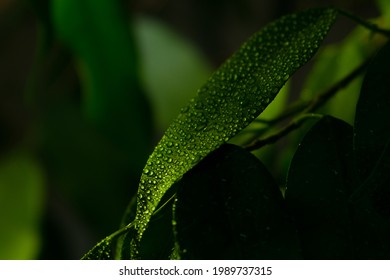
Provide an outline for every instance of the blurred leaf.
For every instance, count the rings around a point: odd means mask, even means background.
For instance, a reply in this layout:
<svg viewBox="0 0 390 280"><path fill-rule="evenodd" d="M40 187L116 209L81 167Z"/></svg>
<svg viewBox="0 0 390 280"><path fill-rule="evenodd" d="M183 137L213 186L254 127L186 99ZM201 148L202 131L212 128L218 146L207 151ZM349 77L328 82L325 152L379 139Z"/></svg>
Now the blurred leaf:
<svg viewBox="0 0 390 280"><path fill-rule="evenodd" d="M383 17L385 20L387 27L390 23L390 2L386 0L376 0L377 5L379 8Z"/></svg>
<svg viewBox="0 0 390 280"><path fill-rule="evenodd" d="M388 109L390 105L390 45L388 42L375 57L368 69L363 83L358 104L356 108L355 135L355 147L358 169L361 181L363 181L368 177L383 151L386 144L390 138L390 119Z"/></svg>
<svg viewBox="0 0 390 280"><path fill-rule="evenodd" d="M287 180L286 201L288 208L293 215L297 226L304 259L353 259L353 247L351 236L352 232L349 218L348 199L353 190L355 174L353 170L352 127L341 121L331 117L325 117L314 126L306 135L297 150L292 160Z"/></svg>
<svg viewBox="0 0 390 280"><path fill-rule="evenodd" d="M21 152L17 153L12 153L0 159L0 204L1 208L0 217L0 259L33 259L37 258L40 251L40 245L41 241L40 234L40 224L44 203L44 188L45 180L43 172L40 166L30 155Z"/></svg>
<svg viewBox="0 0 390 280"><path fill-rule="evenodd" d="M90 0L81 1L77 0L54 0L52 10L55 29L59 38L71 49L80 62L82 80L85 92L84 101L87 118L117 145L121 148L126 155L132 159L131 164L133 169L141 171L150 148L152 127L151 116L146 98L140 85L138 74L138 66L136 46L129 29L125 11L122 7L123 3L119 0L114 1L110 0L94 1Z"/></svg>
<svg viewBox="0 0 390 280"><path fill-rule="evenodd" d="M66 99L61 99L56 102L50 102L51 107L44 115L42 127L42 154L51 182L56 189L72 206L79 214L81 219L85 221L86 225L94 231L98 237L104 236L116 229L119 225L121 216L132 193L134 194L138 181L138 174L130 166L130 159L116 146L84 120L79 108Z"/></svg>
<svg viewBox="0 0 390 280"><path fill-rule="evenodd" d="M176 34L162 23L147 17L137 17L134 21L134 32L139 46L140 54L140 68L145 88L150 99L153 109L155 122L159 131L165 131L168 126L181 109L188 101L196 91L207 79L211 73L211 68L203 57L195 47Z"/></svg>
<svg viewBox="0 0 390 280"><path fill-rule="evenodd" d="M141 179L138 194L138 203L135 224L138 233L135 245L140 241L152 215L165 192L181 177L209 153L231 138L244 128L260 114L274 98L289 77L312 57L335 20L337 12L332 9L314 9L308 11L286 16L270 24L252 37L229 59L212 75L208 81L199 91L197 96L191 100L188 106L183 108L181 113L172 123L150 157L144 170ZM138 258L138 247L133 246L133 257Z"/></svg>
<svg viewBox="0 0 390 280"><path fill-rule="evenodd" d="M302 94L303 99L310 99L318 95L326 90L331 86L341 80L362 63L365 59L371 55L376 46L382 43L382 38L377 38L380 36L372 36L370 31L363 27L359 26L341 43L328 46L318 55L314 66L306 80ZM323 106L318 112L328 114L341 119L353 125L355 114L355 106L359 97L359 90L362 82L362 78L356 78L353 82L343 89Z"/></svg>
<svg viewBox="0 0 390 280"><path fill-rule="evenodd" d="M296 232L286 211L283 198L274 180L261 162L250 153L234 145L224 145L210 154L189 172L176 184L178 189L175 211L175 231L181 254L181 258L188 259L293 259L300 258L300 250Z"/></svg>

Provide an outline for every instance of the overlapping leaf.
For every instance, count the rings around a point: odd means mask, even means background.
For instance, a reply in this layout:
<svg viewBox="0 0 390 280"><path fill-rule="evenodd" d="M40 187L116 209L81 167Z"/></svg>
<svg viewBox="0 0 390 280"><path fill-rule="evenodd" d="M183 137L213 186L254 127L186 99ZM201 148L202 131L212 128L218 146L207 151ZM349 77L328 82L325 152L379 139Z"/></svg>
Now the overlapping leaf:
<svg viewBox="0 0 390 280"><path fill-rule="evenodd" d="M256 157L242 148L229 144L225 144L210 154L191 170L175 185L178 189L175 207L175 232L178 251L182 259L291 259L300 258L300 248L295 229L285 207L283 198L273 177Z"/></svg>
<svg viewBox="0 0 390 280"><path fill-rule="evenodd" d="M137 257L137 246L147 226L151 216L164 194L171 186L175 182L209 153L228 140L258 116L273 99L289 77L312 57L335 20L337 12L333 9L314 9L284 17L270 24L252 37L228 60L212 75L208 81L172 123L148 160L141 178L138 194L138 202L135 226L138 233L137 238L133 242L133 257Z"/></svg>
<svg viewBox="0 0 390 280"><path fill-rule="evenodd" d="M286 200L289 210L294 216L302 246L302 254L305 259L348 259L353 257L353 247L350 235L351 227L349 222L348 199L354 187L352 139L352 127L344 122L331 117L326 117L320 121L307 133L295 154L291 163L287 183Z"/></svg>
<svg viewBox="0 0 390 280"><path fill-rule="evenodd" d="M364 80L358 104L356 109L355 132L355 147L357 160L357 164L360 174L361 180L365 180L369 175L383 151L390 137L390 119L388 111L390 107L390 45L388 42L377 55L370 65Z"/></svg>
<svg viewBox="0 0 390 280"><path fill-rule="evenodd" d="M355 238L357 243L356 254L357 258L368 259L388 259L390 255L390 241L388 237L390 233L390 191L389 187L390 179L390 119L388 111L390 104L390 43L387 43L378 53L371 63L364 79L359 101L356 109L355 130L355 151L359 176L361 184L350 200L354 208L353 222L357 233Z"/></svg>

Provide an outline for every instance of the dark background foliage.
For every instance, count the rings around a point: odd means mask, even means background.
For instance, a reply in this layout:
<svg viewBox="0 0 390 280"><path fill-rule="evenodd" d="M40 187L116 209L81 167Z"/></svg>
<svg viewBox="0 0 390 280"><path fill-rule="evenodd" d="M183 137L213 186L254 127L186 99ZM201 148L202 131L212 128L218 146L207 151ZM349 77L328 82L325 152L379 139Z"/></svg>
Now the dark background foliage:
<svg viewBox="0 0 390 280"><path fill-rule="evenodd" d="M136 191L140 172L149 153L165 128L166 122L160 125L153 106L143 108L144 116L138 120L139 127L146 127L143 132L136 131L148 139L138 155L134 155L138 148L119 141L127 130L126 123L118 124L114 131L107 131L84 121L82 112L83 86L88 77L84 75L69 49L57 39L50 17L50 0L1 0L0 5L0 86L0 195L4 198L0 207L4 217L0 237L11 240L14 236L19 247L3 247L0 258L77 259L99 240L117 229L127 204ZM194 94L200 81L219 65L253 33L269 22L287 13L312 7L331 5L346 9L366 19L380 15L374 1L367 0L351 1L307 1L301 0L289 1L221 0L215 1L197 0L179 1L159 0L123 1L125 16L134 19L141 15L151 17L166 25L191 46L207 66L202 66L197 81L193 83L194 91L184 94L183 101L174 105L179 107ZM336 30L332 32L328 41L333 42L343 38L352 30L353 23L342 19ZM303 78L311 65L298 72L291 85L293 94L297 95L303 83ZM151 86L140 83L137 90L147 92ZM178 86L185 82L172 76L172 83ZM177 113L172 107L169 112L168 120ZM4 187L8 183L13 186L12 193ZM169 64L162 68L169 73ZM134 165L133 156L138 159Z"/></svg>

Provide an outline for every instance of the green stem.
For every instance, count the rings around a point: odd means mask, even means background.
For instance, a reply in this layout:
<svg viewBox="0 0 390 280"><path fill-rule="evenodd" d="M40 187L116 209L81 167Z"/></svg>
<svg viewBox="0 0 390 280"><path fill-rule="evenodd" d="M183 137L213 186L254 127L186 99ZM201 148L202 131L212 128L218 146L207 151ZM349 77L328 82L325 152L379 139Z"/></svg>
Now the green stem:
<svg viewBox="0 0 390 280"><path fill-rule="evenodd" d="M359 66L344 78L337 83L326 91L310 101L306 107L302 112L302 115L296 119L293 120L278 132L266 138L262 139L257 139L253 141L249 144L243 147L249 151L256 150L266 145L274 143L291 132L295 130L300 127L307 118L303 117L306 115L309 115L313 113L320 107L324 104L339 91L348 85L356 78L364 72L368 65L371 59L367 59Z"/></svg>
<svg viewBox="0 0 390 280"><path fill-rule="evenodd" d="M383 35L387 37L390 37L390 30L380 28L380 27L373 23L365 20L347 11L338 9L340 10L338 10L341 15L343 15L359 24L372 31Z"/></svg>

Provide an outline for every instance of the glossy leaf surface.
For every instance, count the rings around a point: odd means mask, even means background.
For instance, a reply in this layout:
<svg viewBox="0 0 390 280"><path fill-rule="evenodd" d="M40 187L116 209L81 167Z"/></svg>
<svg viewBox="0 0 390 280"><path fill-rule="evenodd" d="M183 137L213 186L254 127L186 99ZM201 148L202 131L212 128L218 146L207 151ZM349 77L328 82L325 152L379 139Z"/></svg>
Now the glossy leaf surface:
<svg viewBox="0 0 390 280"><path fill-rule="evenodd" d="M271 102L289 77L312 57L335 20L337 12L332 9L314 9L308 11L286 16L270 24L250 38L242 47L215 72L188 105L182 109L181 113L172 123L148 160L143 172L139 186L137 215L135 220L138 236L134 243L134 256L137 256L137 244L140 240L157 205L166 191L179 179L202 159L245 127L264 110L267 105Z"/></svg>

